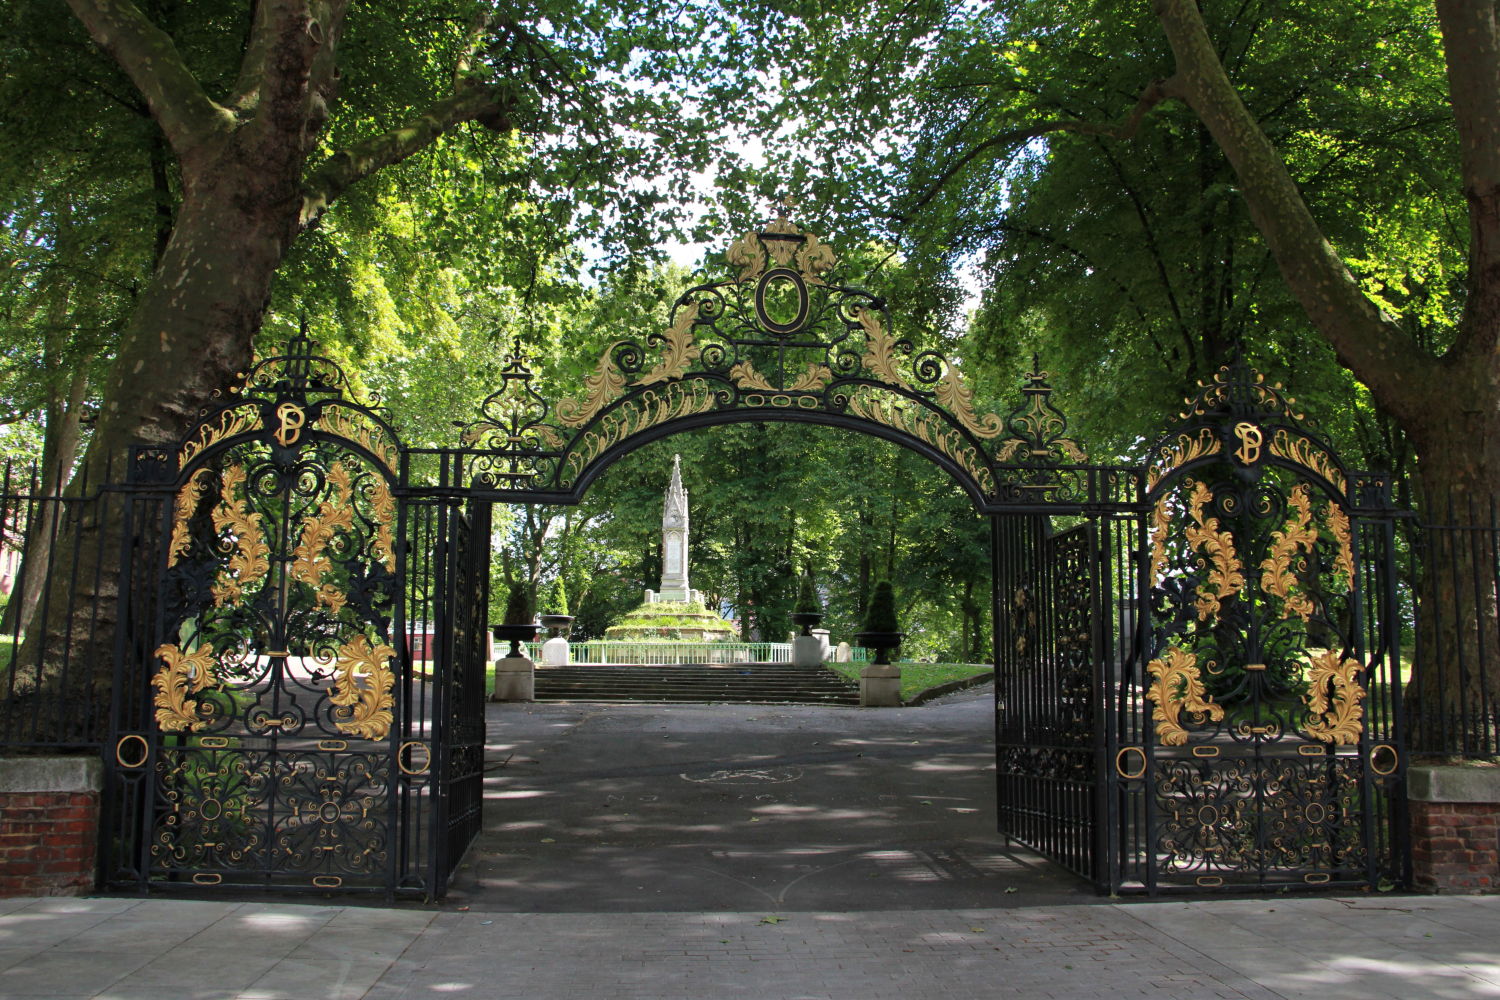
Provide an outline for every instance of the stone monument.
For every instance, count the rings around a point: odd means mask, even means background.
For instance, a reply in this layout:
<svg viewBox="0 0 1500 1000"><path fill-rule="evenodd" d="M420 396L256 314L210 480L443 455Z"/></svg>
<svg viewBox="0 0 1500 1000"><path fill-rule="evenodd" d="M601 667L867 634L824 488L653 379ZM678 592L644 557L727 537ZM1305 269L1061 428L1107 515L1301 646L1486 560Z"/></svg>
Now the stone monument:
<svg viewBox="0 0 1500 1000"><path fill-rule="evenodd" d="M662 602L702 603L702 594L690 588L688 574L688 541L689 523L688 496L681 479L680 456L675 454L671 476L664 500L662 523L662 571L659 591L646 590L646 604Z"/></svg>
<svg viewBox="0 0 1500 1000"><path fill-rule="evenodd" d="M658 590L646 590L644 603L605 631L605 638L613 640L711 642L735 641L735 626L704 606L702 593L691 588L689 580L689 525L688 494L682 483L680 456L676 454L664 499L662 518L662 571Z"/></svg>

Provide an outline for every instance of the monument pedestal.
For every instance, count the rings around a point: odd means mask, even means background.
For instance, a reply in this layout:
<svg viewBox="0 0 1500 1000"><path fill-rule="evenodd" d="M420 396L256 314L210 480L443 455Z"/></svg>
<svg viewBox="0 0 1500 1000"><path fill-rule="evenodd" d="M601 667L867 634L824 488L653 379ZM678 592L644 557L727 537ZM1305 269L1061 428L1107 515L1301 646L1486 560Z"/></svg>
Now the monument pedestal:
<svg viewBox="0 0 1500 1000"><path fill-rule="evenodd" d="M864 707L896 707L900 705L901 675L899 665L870 663L862 668L859 682L860 704Z"/></svg>
<svg viewBox="0 0 1500 1000"><path fill-rule="evenodd" d="M490 700L496 702L534 702L534 676L535 664L530 658L523 656L506 656L495 661L495 676L494 685Z"/></svg>
<svg viewBox="0 0 1500 1000"><path fill-rule="evenodd" d="M553 637L544 643L542 649L542 664L548 666L565 666L570 664L570 645L568 639L561 637Z"/></svg>

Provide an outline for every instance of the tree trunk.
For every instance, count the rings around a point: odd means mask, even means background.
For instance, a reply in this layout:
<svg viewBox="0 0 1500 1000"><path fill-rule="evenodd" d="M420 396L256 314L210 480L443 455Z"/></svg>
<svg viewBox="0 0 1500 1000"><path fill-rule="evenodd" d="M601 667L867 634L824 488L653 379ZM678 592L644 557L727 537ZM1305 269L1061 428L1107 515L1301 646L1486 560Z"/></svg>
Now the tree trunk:
<svg viewBox="0 0 1500 1000"><path fill-rule="evenodd" d="M1445 421L1435 402L1432 422L1413 430L1423 494L1419 510L1422 522L1416 595L1418 631L1413 673L1405 702L1413 750L1489 756L1500 752L1500 626L1500 593L1496 593L1500 569L1496 471L1500 466L1493 429L1475 425L1493 422L1493 408Z"/></svg>
<svg viewBox="0 0 1500 1000"><path fill-rule="evenodd" d="M96 486L122 476L128 445L151 444L172 449L195 423L200 406L250 367L252 340L261 323L274 274L297 229L301 201L296 173L283 168L278 179L270 163L242 158L231 136L183 164L184 198L170 242L126 329L102 391L105 399L76 480ZM45 611L44 628L31 628L16 658L16 667L55 697L90 705L97 717L84 724L101 727L111 684L123 537L118 502L79 519L57 537L48 575L34 577Z"/></svg>
<svg viewBox="0 0 1500 1000"><path fill-rule="evenodd" d="M1174 55L1175 73L1160 89L1190 106L1207 128L1235 171L1250 216L1266 241L1289 288L1316 329L1409 437L1429 508L1422 512L1429 525L1452 510L1455 518L1487 517L1493 498L1500 496L1500 173L1500 33L1492 4L1437 0L1470 222L1467 294L1452 346L1439 358L1426 351L1369 297L1316 223L1279 155L1229 79L1195 0L1156 0L1156 11ZM1448 740L1469 743L1477 736L1494 752L1495 696L1500 690L1500 640L1496 632L1497 580L1493 536L1481 530L1429 531L1428 560L1419 585L1418 611L1422 635L1408 706L1417 725L1414 745L1438 747Z"/></svg>
<svg viewBox="0 0 1500 1000"><path fill-rule="evenodd" d="M88 360L76 359L65 384L54 382L48 386L40 476L34 496L42 499L36 504L25 530L21 561L28 575L5 608L0 634L15 635L18 630L29 631L51 563L53 542L59 530L58 507L57 499L71 476L81 438L81 412L88 390ZM66 371L70 366L63 358L70 298L66 293L56 296L49 307L48 330L43 349L43 370L50 373Z"/></svg>

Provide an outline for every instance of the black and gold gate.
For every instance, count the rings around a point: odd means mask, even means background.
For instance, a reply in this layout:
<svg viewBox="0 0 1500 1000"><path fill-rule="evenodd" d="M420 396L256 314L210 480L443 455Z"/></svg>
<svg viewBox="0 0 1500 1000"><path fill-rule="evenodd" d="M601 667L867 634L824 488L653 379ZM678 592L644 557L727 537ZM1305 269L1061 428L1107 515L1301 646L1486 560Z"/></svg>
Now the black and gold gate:
<svg viewBox="0 0 1500 1000"><path fill-rule="evenodd" d="M1112 892L1403 882L1405 859L1393 517L1384 480L1350 472L1284 393L1241 365L1220 371L1142 466L1089 464L1036 364L1009 415L983 410L959 363L897 334L884 299L841 281L834 250L782 217L729 247L731 276L687 289L662 333L609 345L571 399L545 400L519 343L504 362L499 385L453 448L404 448L378 410L353 401L343 374L298 337L286 355L265 361L175 449L140 449L132 459L125 530L103 882L114 887L282 886L438 895L481 825L490 510L493 503L576 504L611 463L647 442L683 431L750 420L819 423L885 438L925 456L954 479L992 524L997 790L999 829Z"/></svg>
<svg viewBox="0 0 1500 1000"><path fill-rule="evenodd" d="M1149 596L1145 628L1136 633L1131 670L1109 689L1107 801L1116 841L1109 881L1114 888L1149 890L1397 884L1404 880L1398 627L1394 582L1393 520L1384 479L1351 473L1284 392L1242 365L1224 368L1191 400L1182 421L1155 449L1145 482L1150 524L1141 542L1140 589Z"/></svg>
<svg viewBox="0 0 1500 1000"><path fill-rule="evenodd" d="M407 564L414 547L431 559L432 509L412 509L396 494L401 445L378 411L350 400L343 373L298 337L285 355L258 364L234 396L208 414L177 449L139 449L133 456L125 547L103 879L111 887L273 886L433 894L453 853L444 814L451 720L473 711L455 702L448 683L453 655L473 648L457 622L436 644L424 622L406 616L413 599L426 611L428 566ZM461 541L458 562L473 558Z"/></svg>

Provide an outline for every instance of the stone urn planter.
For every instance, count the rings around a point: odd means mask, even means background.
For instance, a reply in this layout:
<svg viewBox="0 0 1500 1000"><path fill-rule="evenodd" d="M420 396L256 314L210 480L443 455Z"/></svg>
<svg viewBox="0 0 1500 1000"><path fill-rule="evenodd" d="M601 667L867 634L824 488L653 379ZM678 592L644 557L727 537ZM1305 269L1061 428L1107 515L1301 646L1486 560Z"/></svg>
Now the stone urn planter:
<svg viewBox="0 0 1500 1000"><path fill-rule="evenodd" d="M552 638L567 638L570 632L572 624L575 620L574 616L562 614L542 614L540 618L541 627L547 629Z"/></svg>
<svg viewBox="0 0 1500 1000"><path fill-rule="evenodd" d="M510 642L508 657L521 657L525 655L519 646L523 642L530 642L534 640L540 628L538 624L534 623L512 623L493 626L492 631L496 640Z"/></svg>
<svg viewBox="0 0 1500 1000"><path fill-rule="evenodd" d="M863 631L855 634L855 639L858 644L875 651L876 655L872 662L879 664L890 664L892 653L898 650L901 643L904 639L906 633L897 631Z"/></svg>
<svg viewBox="0 0 1500 1000"><path fill-rule="evenodd" d="M791 613L789 617L794 624L801 628L801 636L811 636L811 629L819 625L824 616L821 612L811 612L797 611Z"/></svg>

